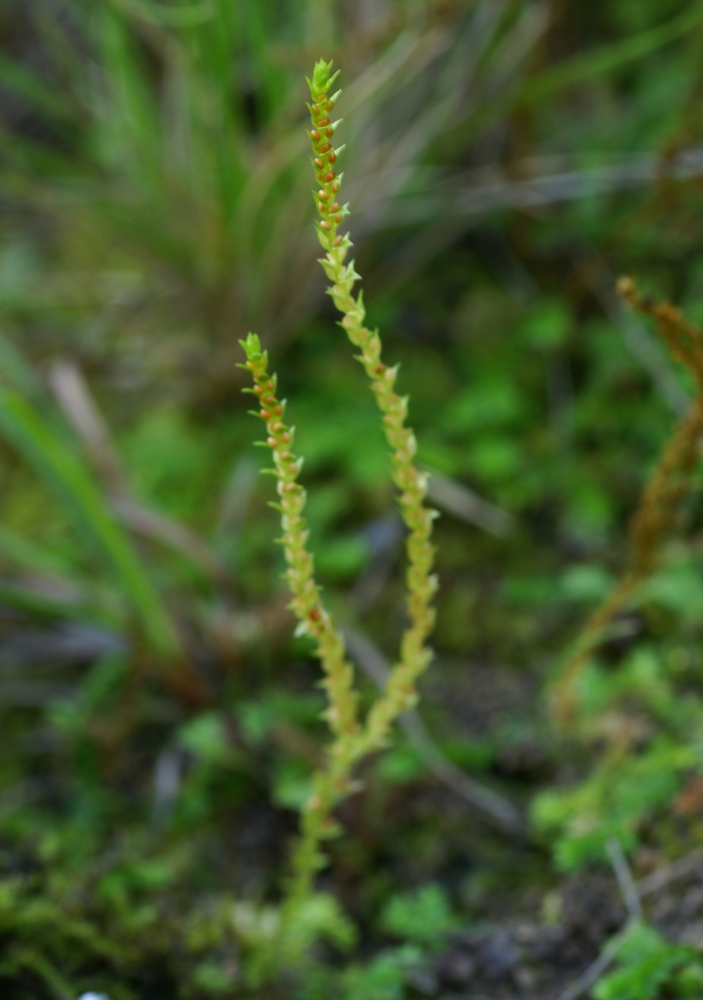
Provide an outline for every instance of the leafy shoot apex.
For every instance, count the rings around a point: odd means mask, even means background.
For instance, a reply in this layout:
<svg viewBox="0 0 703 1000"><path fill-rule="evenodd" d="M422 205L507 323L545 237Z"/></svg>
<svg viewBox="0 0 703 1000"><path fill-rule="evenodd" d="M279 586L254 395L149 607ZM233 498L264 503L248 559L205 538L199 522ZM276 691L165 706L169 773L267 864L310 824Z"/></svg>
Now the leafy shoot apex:
<svg viewBox="0 0 703 1000"><path fill-rule="evenodd" d="M339 74L339 70L330 76L333 61L326 62L325 60L321 59L316 62L313 72L312 80L306 77L311 93L313 100L321 94L326 93L333 82Z"/></svg>
<svg viewBox="0 0 703 1000"><path fill-rule="evenodd" d="M245 340L238 341L249 358L253 357L260 356L262 352L260 339L258 335L250 332Z"/></svg>

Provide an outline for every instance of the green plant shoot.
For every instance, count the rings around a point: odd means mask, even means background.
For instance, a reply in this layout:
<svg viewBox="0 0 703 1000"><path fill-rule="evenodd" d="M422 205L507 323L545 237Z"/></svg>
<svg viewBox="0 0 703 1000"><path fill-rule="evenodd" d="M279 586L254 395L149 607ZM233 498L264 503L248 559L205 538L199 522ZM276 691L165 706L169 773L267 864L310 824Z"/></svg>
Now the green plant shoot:
<svg viewBox="0 0 703 1000"><path fill-rule="evenodd" d="M330 75L332 63L319 60L309 80L312 158L317 184L314 196L319 218L315 226L325 255L320 262L331 284L328 290L342 318L340 324L357 351L380 412L384 433L390 449L393 481L400 491L399 505L407 530L407 628L402 639L400 653L385 688L363 721L359 719L353 669L346 658L343 640L321 599L303 515L306 495L297 478L303 462L292 451L294 430L284 422L285 401L278 400L276 376L268 372L268 357L255 333L242 342L254 383L252 390L261 404L258 414L266 424L278 489L287 580L292 594L291 606L299 621L298 632L312 636L322 666L328 703L326 715L333 736L325 766L314 776L312 792L302 811L301 836L294 854L292 877L289 888L289 917L312 892L314 875L325 864L320 844L339 829L330 816L337 803L352 790L351 776L354 765L365 755L384 746L396 717L416 704L416 683L431 661L428 638L434 623L432 601L438 584L432 572L434 552L430 537L435 512L424 505L428 478L415 466L416 439L407 423L408 401L394 390L398 370L383 363L380 334L366 326L362 292L355 296L352 289L359 278L352 261L345 263L352 241L338 231L349 209L338 201L343 177L337 173L337 163L343 147L335 148L332 141L340 123L330 117L340 93L329 93L337 74Z"/></svg>

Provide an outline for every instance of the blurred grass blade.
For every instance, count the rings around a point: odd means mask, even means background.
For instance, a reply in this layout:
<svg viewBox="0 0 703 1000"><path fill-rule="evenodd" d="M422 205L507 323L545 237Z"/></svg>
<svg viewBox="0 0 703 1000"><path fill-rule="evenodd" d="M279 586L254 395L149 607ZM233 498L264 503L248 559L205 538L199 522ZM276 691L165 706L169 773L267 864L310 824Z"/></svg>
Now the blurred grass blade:
<svg viewBox="0 0 703 1000"><path fill-rule="evenodd" d="M157 593L126 536L114 519L92 479L82 464L50 430L34 410L18 395L3 388L0 392L0 431L33 467L51 489L61 498L72 517L78 532L95 543L120 583L125 600L132 608L153 651L164 656L177 654L179 641L174 627Z"/></svg>
<svg viewBox="0 0 703 1000"><path fill-rule="evenodd" d="M48 547L34 542L0 524L0 556L4 556L14 564L31 572L54 575L65 575L67 567L66 562L59 554Z"/></svg>
<svg viewBox="0 0 703 1000"><path fill-rule="evenodd" d="M202 0L181 6L167 6L154 0L111 0L114 6L153 25L174 28L183 28L194 27L212 19L217 14L216 0Z"/></svg>
<svg viewBox="0 0 703 1000"><path fill-rule="evenodd" d="M68 574L65 560L58 552L29 540L0 524L0 558L9 563L13 571L11 580L0 580L0 599L4 605L25 611L42 613L63 618L74 617L102 620L106 618L104 611L95 600L95 588L88 580L79 578L72 572Z"/></svg>
<svg viewBox="0 0 703 1000"><path fill-rule="evenodd" d="M46 400L46 390L32 368L17 349L10 338L0 332L0 379L2 383L20 392L23 397L32 401L33 405L41 406Z"/></svg>
<svg viewBox="0 0 703 1000"><path fill-rule="evenodd" d="M29 72L16 62L0 54L0 84L19 95L26 101L40 109L55 115L63 120L74 117L74 111L70 97L63 89L58 90L42 83L35 75Z"/></svg>
<svg viewBox="0 0 703 1000"><path fill-rule="evenodd" d="M145 55L138 47L137 40L129 31L128 25L118 13L108 8L103 11L100 22L101 55L110 92L111 103L107 112L109 118L103 118L103 138L108 144L104 151L111 162L121 161L133 180L147 182L150 190L163 196L163 182L161 156L161 135L160 120L154 95L149 89Z"/></svg>
<svg viewBox="0 0 703 1000"><path fill-rule="evenodd" d="M37 175L60 178L70 175L71 169L76 170L67 157L47 143L24 136L0 122L0 149L4 167L13 168L23 174L30 171ZM3 192L7 193L6 184L11 181L20 188L30 186L22 183L27 181L27 177L21 176L14 178L8 173L8 180L3 179Z"/></svg>
<svg viewBox="0 0 703 1000"><path fill-rule="evenodd" d="M0 603L5 607L33 616L44 616L48 618L87 620L90 612L84 603L68 590L62 595L47 592L38 588L17 583L10 583L0 580ZM91 615L90 620L94 620Z"/></svg>
<svg viewBox="0 0 703 1000"><path fill-rule="evenodd" d="M571 58L549 70L543 72L537 79L524 85L518 99L518 103L541 100L547 94L584 79L616 70L627 63L647 55L691 31L703 17L703 2L698 1L680 14L661 25L588 53Z"/></svg>

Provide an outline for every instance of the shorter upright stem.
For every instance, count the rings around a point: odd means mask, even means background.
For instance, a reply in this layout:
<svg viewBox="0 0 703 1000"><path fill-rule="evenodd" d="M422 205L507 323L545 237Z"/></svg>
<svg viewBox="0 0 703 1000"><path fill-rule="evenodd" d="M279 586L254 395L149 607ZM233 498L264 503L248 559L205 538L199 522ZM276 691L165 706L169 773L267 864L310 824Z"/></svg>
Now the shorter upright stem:
<svg viewBox="0 0 703 1000"><path fill-rule="evenodd" d="M315 642L324 673L323 686L327 693L329 703L325 715L335 737L344 747L358 731L357 710L358 696L354 688L354 672L345 655L344 641L322 601L320 591L314 576L314 558L307 546L308 536L303 515L307 494L297 480L303 462L291 451L295 431L283 421L285 403L276 397L276 376L268 374L268 354L261 350L259 338L250 333L247 340L241 342L248 359L244 367L251 372L254 382L253 393L259 398L260 410L256 415L264 419L268 434L266 443L272 451L279 503L274 505L281 513L282 537L278 540L283 547L287 566L285 575L292 594L290 606L299 621L298 634L309 634Z"/></svg>
<svg viewBox="0 0 703 1000"><path fill-rule="evenodd" d="M306 500L305 489L296 481L303 462L292 452L294 428L288 427L283 418L285 403L276 396L276 376L268 374L268 352L262 351L258 336L250 333L246 341L241 342L247 356L245 367L253 376L254 386L250 391L259 398L260 410L256 415L264 419L268 434L266 443L272 452L280 502L274 505L280 511L283 533L279 540L283 547L287 566L286 576L292 595L290 606L299 621L298 634L307 634L315 641L324 676L322 683L327 693L328 706L325 712L333 737L325 765L314 775L312 791L302 809L300 837L293 853L292 876L289 882L284 920L294 919L299 904L310 895L314 877L325 861L319 845L337 832L337 826L331 817L332 809L351 791L351 770L363 751L358 720L358 695L354 688L354 671L346 658L343 640L323 602L314 575L314 558L307 545L308 537L303 512Z"/></svg>

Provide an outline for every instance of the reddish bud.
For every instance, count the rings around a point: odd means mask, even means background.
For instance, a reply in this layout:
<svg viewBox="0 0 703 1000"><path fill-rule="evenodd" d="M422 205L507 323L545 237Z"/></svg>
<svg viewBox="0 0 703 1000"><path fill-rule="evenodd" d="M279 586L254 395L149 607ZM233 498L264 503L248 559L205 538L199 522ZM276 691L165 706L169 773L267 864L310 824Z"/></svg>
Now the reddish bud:
<svg viewBox="0 0 703 1000"><path fill-rule="evenodd" d="M318 170L322 170L324 167L324 161L318 157L316 157L313 162L315 166Z"/></svg>
<svg viewBox="0 0 703 1000"><path fill-rule="evenodd" d="M334 213L339 211L340 207L339 203L335 201L329 207L329 211Z"/></svg>
<svg viewBox="0 0 703 1000"><path fill-rule="evenodd" d="M318 197L323 201L328 199L329 197L329 193L322 189L321 188L318 192Z"/></svg>
<svg viewBox="0 0 703 1000"><path fill-rule="evenodd" d="M329 183L335 180L336 175L334 171L330 171L325 175L323 179L325 183Z"/></svg>
<svg viewBox="0 0 703 1000"><path fill-rule="evenodd" d="M271 415L269 411L265 409L261 409L261 415L265 420L269 420Z"/></svg>
<svg viewBox="0 0 703 1000"><path fill-rule="evenodd" d="M337 194L339 190L340 184L339 186L339 182L335 182L332 186L331 189L334 194Z"/></svg>
<svg viewBox="0 0 703 1000"><path fill-rule="evenodd" d="M274 412L277 416L281 416L283 412L283 407L279 404L274 408Z"/></svg>
<svg viewBox="0 0 703 1000"><path fill-rule="evenodd" d="M319 202L317 206L318 210L321 214L326 212L327 211L327 207L324 203L320 202Z"/></svg>
<svg viewBox="0 0 703 1000"><path fill-rule="evenodd" d="M321 136L317 129L313 129L310 133L310 137L312 141L316 143L320 141Z"/></svg>
<svg viewBox="0 0 703 1000"><path fill-rule="evenodd" d="M319 621L321 617L321 614L319 609L315 607L309 613L308 617L313 621Z"/></svg>
<svg viewBox="0 0 703 1000"><path fill-rule="evenodd" d="M324 117L317 122L318 127L322 128L326 126L330 125L330 119L326 117Z"/></svg>
<svg viewBox="0 0 703 1000"><path fill-rule="evenodd" d="M376 367L375 372L376 375L382 375L385 369L384 365L381 364Z"/></svg>
<svg viewBox="0 0 703 1000"><path fill-rule="evenodd" d="M261 395L264 391L262 386L256 384L253 388L254 393L258 394L256 395Z"/></svg>
<svg viewBox="0 0 703 1000"><path fill-rule="evenodd" d="M322 113L321 109L316 105L312 105L311 112L312 116L317 117Z"/></svg>
<svg viewBox="0 0 703 1000"><path fill-rule="evenodd" d="M245 365L245 367L251 371L255 371L254 370L255 367L253 362L251 361L247 361Z"/></svg>
<svg viewBox="0 0 703 1000"><path fill-rule="evenodd" d="M284 430L284 425L280 421L273 424L271 428L272 432L279 433Z"/></svg>
<svg viewBox="0 0 703 1000"><path fill-rule="evenodd" d="M323 93L316 98L315 101L316 104L324 104L327 98L327 94Z"/></svg>
<svg viewBox="0 0 703 1000"><path fill-rule="evenodd" d="M334 150L331 150L327 157L328 162L331 164L335 162L337 158L337 155Z"/></svg>
<svg viewBox="0 0 703 1000"><path fill-rule="evenodd" d="M322 154L327 153L331 148L331 144L328 142L326 142L320 146L318 151Z"/></svg>
<svg viewBox="0 0 703 1000"><path fill-rule="evenodd" d="M320 223L320 227L326 231L330 231L332 227L331 226L329 222L325 220L324 220Z"/></svg>
<svg viewBox="0 0 703 1000"><path fill-rule="evenodd" d="M270 448L275 448L276 444L277 444L276 440L272 437L268 437L267 439L267 443Z"/></svg>
<svg viewBox="0 0 703 1000"><path fill-rule="evenodd" d="M325 129L325 135L328 139L332 137L334 133L334 129L330 127L329 127Z"/></svg>
<svg viewBox="0 0 703 1000"><path fill-rule="evenodd" d="M325 105L325 109L328 113L332 110L333 106L333 102L330 100L328 100Z"/></svg>
<svg viewBox="0 0 703 1000"><path fill-rule="evenodd" d="M342 244L343 240L342 236L337 235L333 241L332 245L335 247L339 246Z"/></svg>

